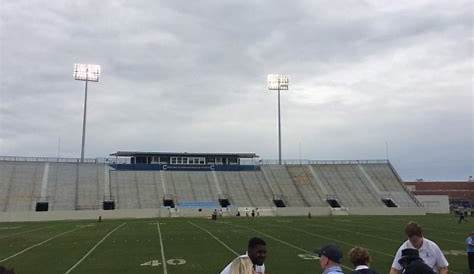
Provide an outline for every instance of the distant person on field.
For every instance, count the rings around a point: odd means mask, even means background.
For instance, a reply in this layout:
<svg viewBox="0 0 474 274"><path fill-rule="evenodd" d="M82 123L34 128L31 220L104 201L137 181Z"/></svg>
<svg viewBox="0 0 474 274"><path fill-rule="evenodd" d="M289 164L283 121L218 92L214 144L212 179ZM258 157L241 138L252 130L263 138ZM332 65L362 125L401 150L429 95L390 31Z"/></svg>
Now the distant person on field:
<svg viewBox="0 0 474 274"><path fill-rule="evenodd" d="M441 274L448 274L448 262L445 257L441 250L436 243L428 239L423 237L422 229L419 225L414 222L409 222L405 228L405 233L408 239L402 244L396 253L391 267L390 274L400 274L403 267L399 262L402 256L402 250L407 249L415 249L419 252L419 257L430 267L432 268L434 272Z"/></svg>
<svg viewBox="0 0 474 274"><path fill-rule="evenodd" d="M467 216L467 211L461 210L459 212L459 216L458 223L461 223L462 221L467 222L466 218Z"/></svg>
<svg viewBox="0 0 474 274"><path fill-rule="evenodd" d="M466 239L467 251L468 261L469 269L471 274L474 274L474 231L473 231L468 235L470 236Z"/></svg>
<svg viewBox="0 0 474 274"><path fill-rule="evenodd" d="M362 247L360 247L356 246L349 251L349 258L355 269L351 274L379 274L375 271L369 268L369 264L371 259L369 255L368 250Z"/></svg>
<svg viewBox="0 0 474 274"><path fill-rule="evenodd" d="M409 248L402 250L401 257L398 262L402 267L402 274L435 274L432 268L425 263L420 257L417 249Z"/></svg>
<svg viewBox="0 0 474 274"><path fill-rule="evenodd" d="M342 269L340 265L343 256L341 250L336 245L330 244L320 248L319 250L316 250L316 252L320 258L319 260L321 269L323 270L323 274L341 274L343 273Z"/></svg>
<svg viewBox="0 0 474 274"><path fill-rule="evenodd" d="M232 262L228 264L220 274L265 274L265 267L264 262L266 258L266 253L267 253L265 241L259 238L255 237L249 240L246 254L235 258Z"/></svg>

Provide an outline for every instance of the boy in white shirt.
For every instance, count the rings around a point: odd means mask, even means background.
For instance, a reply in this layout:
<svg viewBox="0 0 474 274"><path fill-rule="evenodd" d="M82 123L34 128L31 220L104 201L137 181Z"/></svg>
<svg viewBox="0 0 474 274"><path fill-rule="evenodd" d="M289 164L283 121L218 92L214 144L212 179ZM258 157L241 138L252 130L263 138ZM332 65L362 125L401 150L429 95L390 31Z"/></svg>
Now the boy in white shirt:
<svg viewBox="0 0 474 274"><path fill-rule="evenodd" d="M431 267L436 273L443 274L448 274L448 263L444 255L438 245L432 241L423 237L422 230L420 226L414 222L409 222L405 228L405 233L408 239L401 245L396 254L391 267L390 274L398 274L402 271L402 266L398 262L402 254L402 250L407 249L417 249L419 253L419 257L423 259L424 263Z"/></svg>

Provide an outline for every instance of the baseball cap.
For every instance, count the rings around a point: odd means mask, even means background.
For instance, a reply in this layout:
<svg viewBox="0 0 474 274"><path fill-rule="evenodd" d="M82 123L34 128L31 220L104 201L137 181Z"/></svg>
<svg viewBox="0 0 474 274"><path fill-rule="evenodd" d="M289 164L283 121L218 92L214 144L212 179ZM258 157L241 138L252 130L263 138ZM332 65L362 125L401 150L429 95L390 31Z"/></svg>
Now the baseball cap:
<svg viewBox="0 0 474 274"><path fill-rule="evenodd" d="M315 251L316 252L320 258L323 254L325 256L332 261L338 263L340 263L343 256L341 251L338 246L337 246L333 244L328 244Z"/></svg>

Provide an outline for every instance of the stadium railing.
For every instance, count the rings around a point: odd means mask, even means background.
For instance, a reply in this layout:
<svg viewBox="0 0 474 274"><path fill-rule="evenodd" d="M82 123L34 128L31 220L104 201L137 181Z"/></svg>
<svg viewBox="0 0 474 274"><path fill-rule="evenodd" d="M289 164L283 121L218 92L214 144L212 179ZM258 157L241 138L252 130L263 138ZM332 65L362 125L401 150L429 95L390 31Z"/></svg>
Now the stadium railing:
<svg viewBox="0 0 474 274"><path fill-rule="evenodd" d="M80 158L55 157L39 157L17 156L0 156L0 161L21 162L48 162L71 163L79 163L81 162ZM129 159L119 158L85 158L83 163L94 163L117 164L125 164L129 163Z"/></svg>
<svg viewBox="0 0 474 274"><path fill-rule="evenodd" d="M324 164L385 164L390 162L384 159L366 160L323 160L293 159L282 160L282 165L301 165ZM270 159L263 159L256 161L251 161L258 165L278 165L278 160Z"/></svg>

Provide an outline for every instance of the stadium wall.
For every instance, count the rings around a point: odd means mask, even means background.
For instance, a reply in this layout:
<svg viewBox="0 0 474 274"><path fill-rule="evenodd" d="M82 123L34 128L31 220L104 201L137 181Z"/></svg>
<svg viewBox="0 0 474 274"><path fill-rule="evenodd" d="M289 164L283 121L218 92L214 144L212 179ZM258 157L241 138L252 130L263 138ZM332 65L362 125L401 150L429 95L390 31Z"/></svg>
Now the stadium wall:
<svg viewBox="0 0 474 274"><path fill-rule="evenodd" d="M437 213L446 214L450 213L449 196L447 195L416 195L416 197L423 205L427 213Z"/></svg>
<svg viewBox="0 0 474 274"><path fill-rule="evenodd" d="M349 215L425 215L427 211L423 208L371 208L367 208L362 207L358 208L347 208Z"/></svg>
<svg viewBox="0 0 474 274"><path fill-rule="evenodd" d="M236 208L259 208L260 216L294 216L316 215L382 214L404 214L410 212L409 208L420 208L419 202L406 191L391 167L387 162L327 162L308 165L262 165L260 170L248 171L143 171L123 171L111 170L107 164L97 163L22 161L0 161L0 221L14 219L31 220L95 218L102 214L116 218L145 218L175 216L209 216L212 209L221 206L217 203L221 197L228 198L232 209L224 212L228 215L236 215ZM164 197L172 199L179 209L173 211L162 207ZM115 211L101 211L103 201L115 201ZM48 202L49 208L47 212L35 212L36 202ZM330 208L327 202L328 197L337 200L342 208ZM381 199L391 199L397 205L397 209L387 208ZM281 199L286 207L274 208L274 198ZM182 204L194 206L184 208ZM215 205L208 207L209 201Z"/></svg>
<svg viewBox="0 0 474 274"><path fill-rule="evenodd" d="M104 219L148 218L188 217L198 217L205 218L210 217L213 211L212 209L199 209L181 208L176 209L168 208L162 208L158 209L132 209L110 210L106 211L102 210L61 211L35 212L28 211L24 212L0 212L0 222L46 221L67 220L97 220L100 216ZM333 215L330 208L314 207L301 207L299 208L259 208L264 212L266 212L265 216L308 216L309 212L312 216L324 216ZM394 208L378 209L354 208L352 209L346 209L348 213L354 215L425 215L425 211L421 208ZM223 217L235 216L235 210L230 210L223 213ZM245 215L241 216L240 218L245 218ZM272 215L267 213L272 211Z"/></svg>

